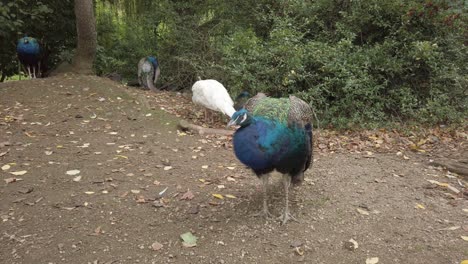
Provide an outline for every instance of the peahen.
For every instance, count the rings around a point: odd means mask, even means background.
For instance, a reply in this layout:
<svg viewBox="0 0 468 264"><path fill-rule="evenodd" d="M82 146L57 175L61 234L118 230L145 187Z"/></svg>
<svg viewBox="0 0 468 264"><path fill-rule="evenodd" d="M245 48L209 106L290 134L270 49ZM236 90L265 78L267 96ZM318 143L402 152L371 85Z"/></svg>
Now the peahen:
<svg viewBox="0 0 468 264"><path fill-rule="evenodd" d="M308 104L293 95L288 98L270 98L261 93L250 99L242 109L233 114L228 126L237 125L241 126L233 135L233 144L236 157L244 164L251 168L256 175L263 180L263 214L267 217L271 216L268 210L267 197L267 189L269 178L269 173L275 170L283 174L283 183L285 195L285 206L281 218L283 225L290 219L296 219L289 213L289 201L288 194L290 183L300 183L303 179L304 173L310 166L312 162L312 131L311 116L312 112Z"/></svg>
<svg viewBox="0 0 468 264"><path fill-rule="evenodd" d="M194 103L205 107L205 121L206 121L208 114L207 108L208 109L219 112L231 117L235 110L233 106L235 104L224 86L219 82L215 80L207 79L209 80L199 80L193 84L192 89L192 100Z"/></svg>
<svg viewBox="0 0 468 264"><path fill-rule="evenodd" d="M140 86L142 86L153 91L158 91L156 87L155 88L155 83L156 83L160 74L160 68L159 64L157 60L154 56L149 56L141 59L138 64L138 79Z"/></svg>
<svg viewBox="0 0 468 264"><path fill-rule="evenodd" d="M36 39L31 37L26 36L18 40L16 49L19 60L24 67L27 71L30 78L35 78L40 76L40 55L41 51L39 43Z"/></svg>

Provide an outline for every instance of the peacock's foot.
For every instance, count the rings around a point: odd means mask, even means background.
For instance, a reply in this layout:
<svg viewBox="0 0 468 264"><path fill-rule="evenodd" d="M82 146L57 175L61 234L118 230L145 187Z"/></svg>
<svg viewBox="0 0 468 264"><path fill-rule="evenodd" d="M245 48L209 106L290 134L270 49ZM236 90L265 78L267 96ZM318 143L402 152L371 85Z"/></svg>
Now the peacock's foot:
<svg viewBox="0 0 468 264"><path fill-rule="evenodd" d="M280 219L283 225L287 223L290 220L292 220L296 222L299 222L294 216L289 213L289 211L285 212L282 213L284 214L282 214L278 217L279 221Z"/></svg>
<svg viewBox="0 0 468 264"><path fill-rule="evenodd" d="M263 217L268 220L271 219L275 218L274 217L268 210L261 210L261 211L252 215L254 217Z"/></svg>

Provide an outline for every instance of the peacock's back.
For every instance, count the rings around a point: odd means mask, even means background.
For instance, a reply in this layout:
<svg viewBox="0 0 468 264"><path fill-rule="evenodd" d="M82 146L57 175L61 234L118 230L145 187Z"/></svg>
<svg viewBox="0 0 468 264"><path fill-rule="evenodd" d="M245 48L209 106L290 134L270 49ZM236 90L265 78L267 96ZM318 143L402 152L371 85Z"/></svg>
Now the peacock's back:
<svg viewBox="0 0 468 264"><path fill-rule="evenodd" d="M267 97L264 93L260 93L248 100L244 107L255 116L261 116L278 120L278 121L290 124L298 124L302 126L312 123L312 111L310 107L307 103L295 96L291 95L287 98L275 98Z"/></svg>

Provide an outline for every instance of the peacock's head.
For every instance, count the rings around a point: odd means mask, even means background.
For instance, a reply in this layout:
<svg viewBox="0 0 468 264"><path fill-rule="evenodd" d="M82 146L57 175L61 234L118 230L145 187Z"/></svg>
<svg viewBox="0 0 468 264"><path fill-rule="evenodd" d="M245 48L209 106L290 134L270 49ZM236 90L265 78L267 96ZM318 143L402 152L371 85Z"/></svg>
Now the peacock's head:
<svg viewBox="0 0 468 264"><path fill-rule="evenodd" d="M250 113L245 109L244 108L240 110L239 110L232 115L231 119L227 125L227 127L238 125L242 127L249 125L252 121L252 117Z"/></svg>
<svg viewBox="0 0 468 264"><path fill-rule="evenodd" d="M155 68L158 66L158 62L156 58L157 57L152 56L148 56L147 59L152 63Z"/></svg>
<svg viewBox="0 0 468 264"><path fill-rule="evenodd" d="M245 98L248 98L246 99L250 98L250 93L247 91L243 91L236 97L235 101L237 101L241 100Z"/></svg>

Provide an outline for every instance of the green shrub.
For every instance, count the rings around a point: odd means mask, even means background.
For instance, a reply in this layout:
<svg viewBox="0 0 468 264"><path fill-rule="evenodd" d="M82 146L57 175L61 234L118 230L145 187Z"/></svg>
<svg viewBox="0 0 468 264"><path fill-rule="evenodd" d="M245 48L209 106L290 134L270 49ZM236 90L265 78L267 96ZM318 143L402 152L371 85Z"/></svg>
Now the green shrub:
<svg viewBox="0 0 468 264"><path fill-rule="evenodd" d="M124 21L115 18L115 12L98 12L99 43L104 47L98 52L97 64L100 74L115 68L129 78L135 76L138 59L149 54L156 54L162 66L162 82L171 84L177 89L189 89L197 77L219 79L234 96L244 89L252 93L265 92L272 96L298 95L312 105L323 124L335 127L375 127L393 122L454 123L466 120L468 109L468 50L466 41L468 24L467 6L458 1L381 0L353 1L246 0L239 1L142 1L139 12L127 7Z"/></svg>

